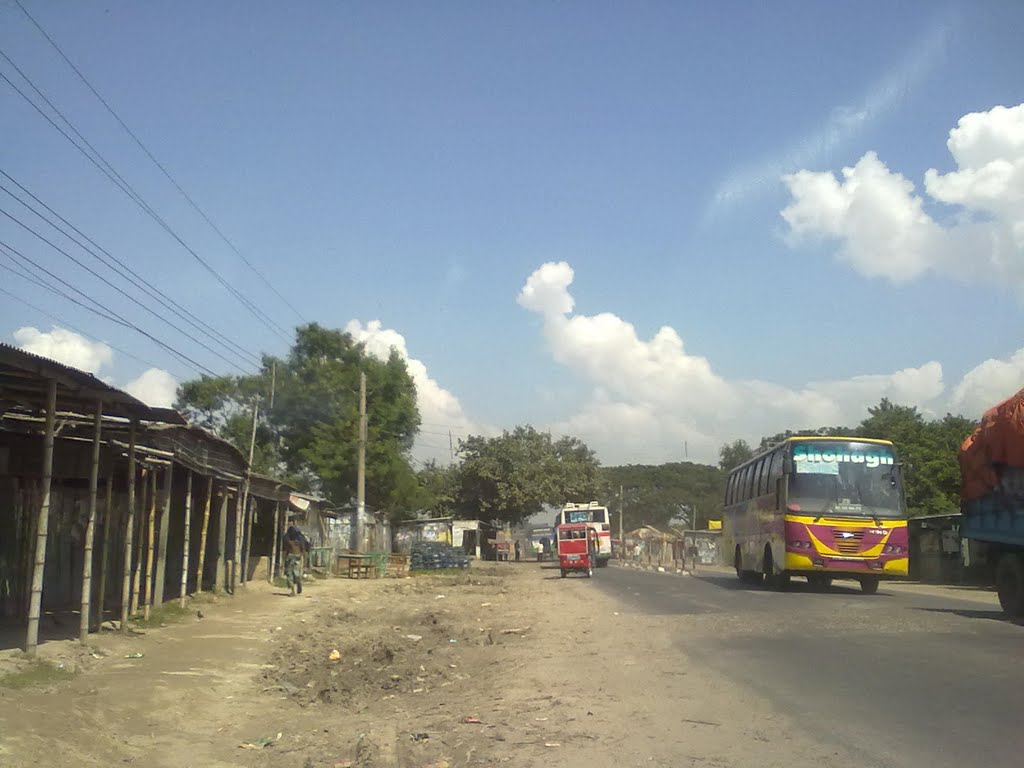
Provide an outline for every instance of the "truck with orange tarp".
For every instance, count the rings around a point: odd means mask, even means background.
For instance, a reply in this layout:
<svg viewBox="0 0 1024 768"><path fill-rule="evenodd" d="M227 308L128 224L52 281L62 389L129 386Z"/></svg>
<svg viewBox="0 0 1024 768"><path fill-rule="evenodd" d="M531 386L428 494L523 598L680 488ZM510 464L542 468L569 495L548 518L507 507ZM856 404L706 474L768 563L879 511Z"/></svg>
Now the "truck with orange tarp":
<svg viewBox="0 0 1024 768"><path fill-rule="evenodd" d="M961 475L961 537L976 543L971 555L989 566L1002 608L1007 615L1014 617L1024 616L1024 389L1015 395L985 412L977 428L962 444L959 456Z"/></svg>

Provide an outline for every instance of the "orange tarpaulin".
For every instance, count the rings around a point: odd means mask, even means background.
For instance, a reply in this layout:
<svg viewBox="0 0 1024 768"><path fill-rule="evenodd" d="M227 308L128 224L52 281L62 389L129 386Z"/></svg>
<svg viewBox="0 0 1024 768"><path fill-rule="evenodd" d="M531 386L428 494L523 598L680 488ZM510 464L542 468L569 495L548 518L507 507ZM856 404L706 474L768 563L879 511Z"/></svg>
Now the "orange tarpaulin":
<svg viewBox="0 0 1024 768"><path fill-rule="evenodd" d="M984 496L998 486L1001 466L1024 467L1024 388L1018 393L985 412L978 427L962 444L959 457L962 480L962 499L968 501Z"/></svg>

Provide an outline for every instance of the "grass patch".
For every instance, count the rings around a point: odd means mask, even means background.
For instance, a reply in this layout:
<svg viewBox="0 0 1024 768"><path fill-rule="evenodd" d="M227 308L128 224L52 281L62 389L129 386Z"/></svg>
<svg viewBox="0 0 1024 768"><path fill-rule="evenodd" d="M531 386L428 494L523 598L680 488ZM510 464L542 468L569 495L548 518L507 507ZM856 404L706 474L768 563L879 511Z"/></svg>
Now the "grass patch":
<svg viewBox="0 0 1024 768"><path fill-rule="evenodd" d="M134 619L132 623L139 627L150 628L180 621L187 617L194 616L196 608L191 602L186 602L186 607L182 608L179 602L175 600L158 606L151 606L149 619L145 619L140 616Z"/></svg>
<svg viewBox="0 0 1024 768"><path fill-rule="evenodd" d="M0 677L0 687L17 690L45 686L68 680L74 676L72 672L47 661L35 659L30 662L26 668L4 675Z"/></svg>

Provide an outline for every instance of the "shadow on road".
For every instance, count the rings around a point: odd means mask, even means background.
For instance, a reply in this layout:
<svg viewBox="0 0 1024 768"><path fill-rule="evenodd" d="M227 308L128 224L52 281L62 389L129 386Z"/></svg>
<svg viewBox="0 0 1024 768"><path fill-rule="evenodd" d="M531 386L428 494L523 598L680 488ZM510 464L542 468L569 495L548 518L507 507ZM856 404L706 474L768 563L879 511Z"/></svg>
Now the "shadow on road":
<svg viewBox="0 0 1024 768"><path fill-rule="evenodd" d="M857 584L853 582L848 583L836 582L827 590L823 590L813 587L802 579L793 579L785 590L779 590L780 594L791 593L824 594L870 597L889 596L883 590L876 595L864 595ZM735 591L758 591L769 592L773 591L761 584L752 584L741 582L736 576L715 574L703 575L699 573L694 576L704 582L723 589Z"/></svg>
<svg viewBox="0 0 1024 768"><path fill-rule="evenodd" d="M997 621L1018 626L1024 626L1024 619L1012 619L1006 616L1002 611L996 610L972 610L940 608L915 608L915 610L933 613L949 614L971 619L981 619Z"/></svg>

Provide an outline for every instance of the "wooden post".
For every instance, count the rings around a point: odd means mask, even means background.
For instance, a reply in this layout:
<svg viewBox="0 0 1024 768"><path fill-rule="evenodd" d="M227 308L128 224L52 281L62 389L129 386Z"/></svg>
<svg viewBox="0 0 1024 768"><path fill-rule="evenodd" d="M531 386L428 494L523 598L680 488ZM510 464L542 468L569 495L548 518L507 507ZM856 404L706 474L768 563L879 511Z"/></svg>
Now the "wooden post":
<svg viewBox="0 0 1024 768"><path fill-rule="evenodd" d="M113 477L108 475L106 482L106 500L104 509L102 539L101 537L100 573L96 606L96 618L95 623L98 632L102 626L105 607L105 596L108 566L110 526L113 510L112 505Z"/></svg>
<svg viewBox="0 0 1024 768"><path fill-rule="evenodd" d="M137 422L133 419L131 423L128 462L128 490L126 530L125 536L121 615L121 621L120 632L127 632L130 609L133 537L136 485L136 464L135 449Z"/></svg>
<svg viewBox="0 0 1024 768"><path fill-rule="evenodd" d="M144 619L148 621L153 603L154 592L152 579L154 568L155 536L155 529L157 506L157 472L154 466L150 471L150 500L148 512L148 536L147 557L144 572L145 587L144 600Z"/></svg>
<svg viewBox="0 0 1024 768"><path fill-rule="evenodd" d="M186 601L188 576L189 551L190 549L190 532L192 505L192 499L193 471L189 469L187 475L186 497L185 504L184 538L182 562L182 571L180 591L180 606L184 609Z"/></svg>
<svg viewBox="0 0 1024 768"><path fill-rule="evenodd" d="M94 418L94 427L92 461L89 480L89 498L88 515L85 534L80 625L80 640L84 645L87 641L90 626L91 610L92 568L94 532L97 507L98 481L100 454L101 425L103 408L102 401L97 400Z"/></svg>
<svg viewBox="0 0 1024 768"><path fill-rule="evenodd" d="M153 588L153 596L157 605L164 603L166 589L166 576L167 550L169 531L170 513L173 485L173 461L167 465L164 475L164 491L159 520L159 534L155 578L155 584ZM150 600L151 605L155 602Z"/></svg>
<svg viewBox="0 0 1024 768"><path fill-rule="evenodd" d="M215 589L219 587L226 593L229 587L227 574L226 559L226 544L227 520L229 497L226 485L222 490L218 524L218 539L217 560L215 580Z"/></svg>
<svg viewBox="0 0 1024 768"><path fill-rule="evenodd" d="M281 502L275 502L271 544L271 549L270 558L268 566L268 580L272 585L276 574L277 562L277 547L280 512Z"/></svg>
<svg viewBox="0 0 1024 768"><path fill-rule="evenodd" d="M231 566L231 588L232 594L237 589L241 555L242 543L242 535L244 519L244 499L247 494L243 491L238 494L236 501L236 512L234 534L234 549Z"/></svg>
<svg viewBox="0 0 1024 768"><path fill-rule="evenodd" d="M147 468L144 464L141 471L142 482L141 505L137 524L133 536L137 535L137 542L133 542L137 551L134 554L134 566L132 570L131 581L130 613L134 617L138 612L138 604L142 578L141 572L144 565L145 525L147 507L146 500L148 486L146 482L147 474Z"/></svg>
<svg viewBox="0 0 1024 768"><path fill-rule="evenodd" d="M248 517L246 554L244 563L243 580L247 582L250 578L249 574L252 569L251 562L253 542L253 533L255 522L255 518L258 508L255 496L250 495L248 504L249 510Z"/></svg>
<svg viewBox="0 0 1024 768"><path fill-rule="evenodd" d="M43 471L42 482L42 497L37 519L35 556L30 599L29 618L26 637L26 653L35 656L37 650L41 603L46 556L52 475L56 397L56 380L49 380L48 385L44 437Z"/></svg>
<svg viewBox="0 0 1024 768"><path fill-rule="evenodd" d="M207 542L209 519L210 519L213 490L213 478L211 475L208 479L202 524L201 525L200 543L197 561L197 581L196 592L201 594L202 590L203 575Z"/></svg>

